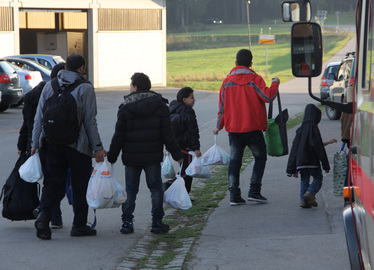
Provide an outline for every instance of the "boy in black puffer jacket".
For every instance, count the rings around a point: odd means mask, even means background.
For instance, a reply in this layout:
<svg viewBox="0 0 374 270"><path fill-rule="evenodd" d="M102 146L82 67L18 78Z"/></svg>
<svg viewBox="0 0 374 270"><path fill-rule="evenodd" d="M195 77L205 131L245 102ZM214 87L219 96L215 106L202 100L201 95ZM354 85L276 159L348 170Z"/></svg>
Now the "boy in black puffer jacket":
<svg viewBox="0 0 374 270"><path fill-rule="evenodd" d="M164 191L162 186L161 169L161 163L163 159L163 151L164 145L171 154L174 160L179 162L183 162L183 157L171 127L170 116L166 100L158 93L151 91L151 83L148 76L143 73L136 73L131 77L130 94L124 97L124 102L120 105L117 116L118 117L107 158L110 163L115 163L120 152L122 151L122 161L125 166L126 187L127 197L125 202L122 206L122 219L123 223L120 232L125 234L134 233L133 222L136 198L139 188L140 176L143 169L145 172L147 185L151 192L152 208L152 225L151 232L156 233L164 233L169 230L169 226L161 222L164 215L163 204L163 199Z"/></svg>
<svg viewBox="0 0 374 270"><path fill-rule="evenodd" d="M190 194L193 177L186 175L185 172L186 168L188 167L192 160L192 156L187 151L194 151L197 157L201 157L199 135L199 130L198 126L195 112L193 108L195 100L192 88L188 87L183 87L177 94L177 100L173 100L170 104L169 109L171 116L175 114L179 115L179 123L180 127L174 129L177 140L179 145L182 150L183 154L183 163L181 171L181 177L183 177L185 181L185 185L188 193Z"/></svg>

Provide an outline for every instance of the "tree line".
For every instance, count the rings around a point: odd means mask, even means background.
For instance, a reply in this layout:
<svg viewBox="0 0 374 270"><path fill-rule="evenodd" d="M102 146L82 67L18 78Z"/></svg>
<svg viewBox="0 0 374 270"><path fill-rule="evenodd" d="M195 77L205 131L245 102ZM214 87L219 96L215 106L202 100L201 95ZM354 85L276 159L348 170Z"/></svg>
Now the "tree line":
<svg viewBox="0 0 374 270"><path fill-rule="evenodd" d="M168 27L173 28L179 28L200 23L208 23L210 18L216 19L217 18L221 19L224 23L231 24L247 23L247 4L248 0L166 0L167 10L167 15ZM250 21L253 23L260 23L265 20L281 20L281 1L269 0L250 0L249 9ZM329 14L338 11L343 12L354 11L357 0L311 0L313 16L315 16L317 10L327 10Z"/></svg>

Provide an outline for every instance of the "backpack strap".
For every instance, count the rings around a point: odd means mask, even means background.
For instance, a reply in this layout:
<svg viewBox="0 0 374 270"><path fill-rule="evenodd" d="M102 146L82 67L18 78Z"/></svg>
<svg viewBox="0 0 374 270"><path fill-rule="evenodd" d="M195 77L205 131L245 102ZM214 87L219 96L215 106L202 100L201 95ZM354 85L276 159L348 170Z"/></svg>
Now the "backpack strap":
<svg viewBox="0 0 374 270"><path fill-rule="evenodd" d="M57 77L53 79L52 78L51 83L54 93L56 93L60 91L60 85L59 85Z"/></svg>

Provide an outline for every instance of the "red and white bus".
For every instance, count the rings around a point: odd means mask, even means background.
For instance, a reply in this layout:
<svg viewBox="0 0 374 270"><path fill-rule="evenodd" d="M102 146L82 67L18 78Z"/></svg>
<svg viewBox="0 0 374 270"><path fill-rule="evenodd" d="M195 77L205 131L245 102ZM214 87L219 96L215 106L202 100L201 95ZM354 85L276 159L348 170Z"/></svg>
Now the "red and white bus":
<svg viewBox="0 0 374 270"><path fill-rule="evenodd" d="M344 222L348 251L351 265L351 269L374 269L374 23L373 12L374 0L358 0L356 11L356 31L357 39L354 84L351 102L344 104L323 101L311 92L311 77L320 75L322 66L322 42L320 25L309 22L312 14L310 1L304 0L298 1L284 1L282 4L283 20L296 22L292 28L291 40L292 68L293 74L298 77L309 77L309 93L311 97L327 105L346 113L352 113L352 127L349 154L349 164L347 168L347 179L344 191L346 205L343 211ZM302 61L311 67L309 74L305 75L299 67Z"/></svg>

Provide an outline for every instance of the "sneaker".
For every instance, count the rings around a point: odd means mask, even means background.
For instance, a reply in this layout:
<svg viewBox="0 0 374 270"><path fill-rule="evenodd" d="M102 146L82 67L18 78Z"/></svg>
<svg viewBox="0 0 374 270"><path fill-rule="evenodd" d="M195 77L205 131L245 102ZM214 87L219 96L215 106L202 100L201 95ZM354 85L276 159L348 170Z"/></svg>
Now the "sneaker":
<svg viewBox="0 0 374 270"><path fill-rule="evenodd" d="M267 202L267 198L263 196L259 193L257 194L249 194L248 197L248 201L253 201L258 202L265 203Z"/></svg>
<svg viewBox="0 0 374 270"><path fill-rule="evenodd" d="M129 234L134 232L133 222L126 221L124 222L123 223L121 227L120 232L124 234Z"/></svg>
<svg viewBox="0 0 374 270"><path fill-rule="evenodd" d="M243 198L239 197L240 198L231 199L230 201L230 205L233 206L242 205L246 204L246 202Z"/></svg>
<svg viewBox="0 0 374 270"><path fill-rule="evenodd" d="M303 208L311 208L311 206L308 202L304 201L301 201L300 203L300 207Z"/></svg>
<svg viewBox="0 0 374 270"><path fill-rule="evenodd" d="M71 236L74 237L90 236L94 236L98 233L97 232L96 230L91 228L91 227L86 225L86 226L81 228L73 225L73 226L70 233Z"/></svg>
<svg viewBox="0 0 374 270"><path fill-rule="evenodd" d="M304 195L304 198L308 204L309 204L314 207L318 207L318 203L316 202L315 197L314 195L308 192Z"/></svg>
<svg viewBox="0 0 374 270"><path fill-rule="evenodd" d="M58 220L60 221L51 221L51 229L61 229L63 227L63 223L62 220Z"/></svg>
<svg viewBox="0 0 374 270"><path fill-rule="evenodd" d="M170 229L169 225L165 224L161 222L152 222L152 226L150 232L158 234L161 233L165 233L169 231Z"/></svg>
<svg viewBox="0 0 374 270"><path fill-rule="evenodd" d="M41 239L46 240L50 240L51 238L51 230L49 226L49 215L45 212L40 212L34 224L35 227L37 231L36 236Z"/></svg>

